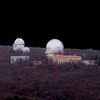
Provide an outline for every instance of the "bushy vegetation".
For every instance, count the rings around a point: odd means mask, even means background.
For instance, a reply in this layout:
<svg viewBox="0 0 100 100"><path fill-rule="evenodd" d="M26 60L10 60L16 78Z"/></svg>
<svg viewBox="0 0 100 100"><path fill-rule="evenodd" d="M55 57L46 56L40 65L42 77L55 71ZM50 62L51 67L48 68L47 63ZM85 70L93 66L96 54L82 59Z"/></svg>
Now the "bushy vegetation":
<svg viewBox="0 0 100 100"><path fill-rule="evenodd" d="M62 65L53 64L49 61L48 60L44 53L45 53L45 49L41 48L31 48L31 52L29 55L31 56L31 60L40 60L44 63L42 65L36 66L35 66L31 63L14 64L10 64L9 56L14 55L15 55L15 52L13 52L11 47L4 47L0 48L0 57L1 61L0 66L0 100L99 100L100 98L100 67L99 65L93 66L90 65L86 66L85 65L80 63L76 64L60 64ZM100 51L91 51L90 49L89 54L87 52L89 51L85 50L68 50L68 53L66 49L66 53L71 54L77 53L83 56L88 57L88 55L93 54L93 55L89 57L96 58L94 55L98 55L99 58ZM82 54L84 53L85 55Z"/></svg>

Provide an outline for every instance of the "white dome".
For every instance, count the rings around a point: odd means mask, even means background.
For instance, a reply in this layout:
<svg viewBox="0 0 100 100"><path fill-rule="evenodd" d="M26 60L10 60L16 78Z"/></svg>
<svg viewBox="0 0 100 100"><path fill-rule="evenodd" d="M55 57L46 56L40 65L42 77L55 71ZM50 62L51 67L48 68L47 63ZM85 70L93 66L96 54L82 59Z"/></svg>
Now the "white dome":
<svg viewBox="0 0 100 100"><path fill-rule="evenodd" d="M22 38L18 38L14 41L13 46L13 50L16 51L23 51L25 43L23 39Z"/></svg>
<svg viewBox="0 0 100 100"><path fill-rule="evenodd" d="M46 51L47 55L49 53L63 53L64 51L64 46L62 42L60 40L56 39L53 39L49 41L46 46Z"/></svg>
<svg viewBox="0 0 100 100"><path fill-rule="evenodd" d="M17 38L14 43L14 45L24 45L25 43L23 39L21 38Z"/></svg>
<svg viewBox="0 0 100 100"><path fill-rule="evenodd" d="M26 47L23 49L23 53L29 53L30 52L30 48Z"/></svg>

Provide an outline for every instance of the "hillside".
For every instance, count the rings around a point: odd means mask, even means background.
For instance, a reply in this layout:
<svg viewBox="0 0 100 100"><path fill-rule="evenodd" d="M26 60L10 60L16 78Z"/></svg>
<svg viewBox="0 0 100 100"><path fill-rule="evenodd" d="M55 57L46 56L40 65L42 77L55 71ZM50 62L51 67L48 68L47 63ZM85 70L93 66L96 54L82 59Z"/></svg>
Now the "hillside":
<svg viewBox="0 0 100 100"><path fill-rule="evenodd" d="M0 46L0 100L99 100L100 98L100 66L86 66L82 64L76 64L78 65L72 64L67 64L59 65L53 64L48 62L46 57L45 54L45 48L31 48L31 53L28 55L30 55L32 60L40 60L44 63L42 65L36 66L32 65L31 63L15 64L10 64L10 60L9 59L11 55L15 55L15 54L10 46ZM100 51L92 50L91 49L87 50L70 49L66 49L65 52L67 54L78 54L83 56L83 57L88 59L95 58L95 56L100 56Z"/></svg>

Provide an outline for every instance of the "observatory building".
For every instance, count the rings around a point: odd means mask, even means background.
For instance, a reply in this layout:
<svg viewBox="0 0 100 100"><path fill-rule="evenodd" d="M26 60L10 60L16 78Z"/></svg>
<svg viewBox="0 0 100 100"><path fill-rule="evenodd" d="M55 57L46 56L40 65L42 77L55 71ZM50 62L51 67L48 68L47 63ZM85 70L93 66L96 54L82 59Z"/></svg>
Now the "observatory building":
<svg viewBox="0 0 100 100"><path fill-rule="evenodd" d="M65 55L64 52L64 46L62 42L60 40L56 39L53 39L49 41L46 46L46 52L45 52L47 57L49 58L47 59L52 59L52 62L59 64L68 63L74 63L81 62L82 58L81 56L73 55Z"/></svg>
<svg viewBox="0 0 100 100"><path fill-rule="evenodd" d="M25 43L23 39L22 38L18 38L14 41L13 46L13 51L16 51L13 53L15 54L10 57L11 63L14 63L19 62L17 63L26 62L30 60L29 52L30 54L30 48L29 47L25 47Z"/></svg>
<svg viewBox="0 0 100 100"><path fill-rule="evenodd" d="M73 55L55 55L52 59L54 63L60 64L67 63L77 63L82 61L82 57L81 56Z"/></svg>
<svg viewBox="0 0 100 100"><path fill-rule="evenodd" d="M21 38L17 38L13 44L13 50L16 51L23 51L25 44L24 40Z"/></svg>
<svg viewBox="0 0 100 100"><path fill-rule="evenodd" d="M46 52L45 52L47 56L48 57L52 57L56 54L63 54L64 52L64 46L62 42L60 40L56 39L53 39L49 41L46 46Z"/></svg>

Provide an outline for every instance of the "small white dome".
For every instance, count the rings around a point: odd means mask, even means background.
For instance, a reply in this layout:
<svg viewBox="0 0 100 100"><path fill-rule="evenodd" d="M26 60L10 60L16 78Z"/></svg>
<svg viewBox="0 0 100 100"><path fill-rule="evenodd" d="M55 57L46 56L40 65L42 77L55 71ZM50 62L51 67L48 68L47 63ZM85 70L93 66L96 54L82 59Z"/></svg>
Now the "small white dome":
<svg viewBox="0 0 100 100"><path fill-rule="evenodd" d="M48 54L49 53L63 53L64 51L64 46L62 42L60 40L56 39L53 39L49 41L46 46L46 52L44 52Z"/></svg>
<svg viewBox="0 0 100 100"><path fill-rule="evenodd" d="M14 43L14 45L24 45L25 43L23 39L21 38L17 38Z"/></svg>
<svg viewBox="0 0 100 100"><path fill-rule="evenodd" d="M29 53L30 52L30 48L29 47L25 47L23 50L23 53Z"/></svg>

